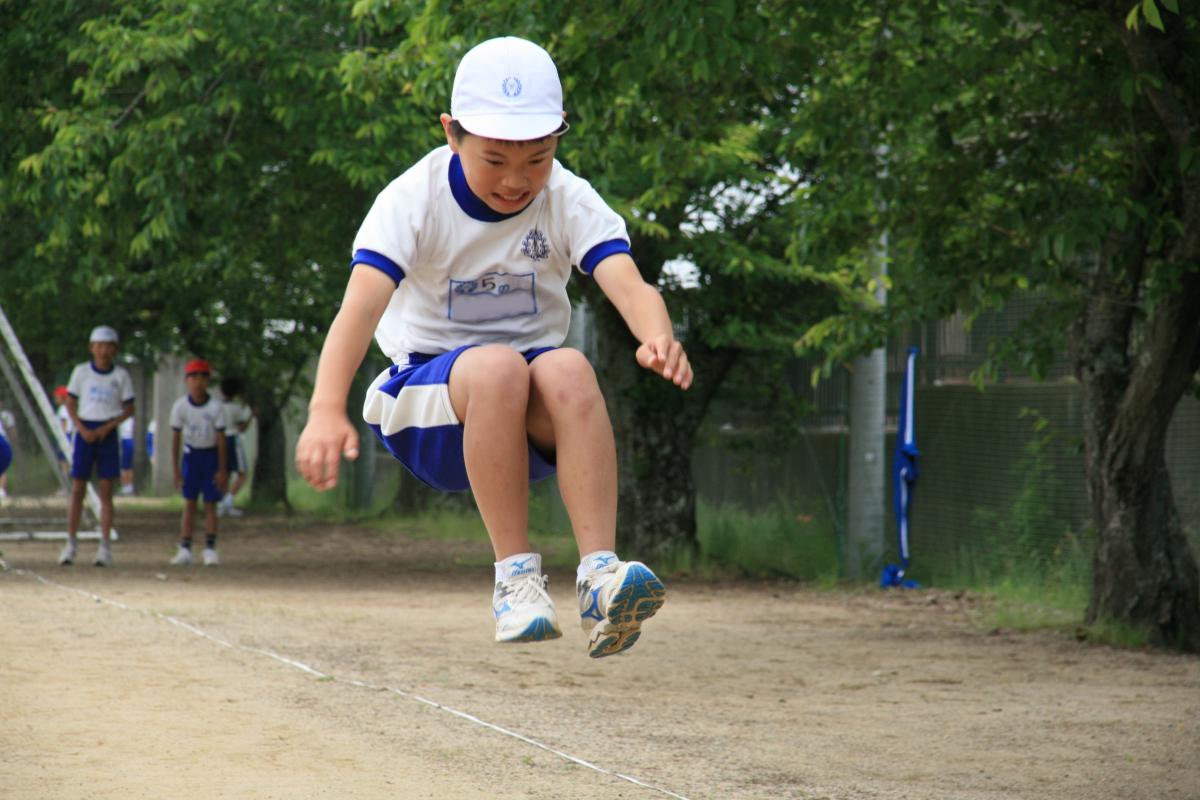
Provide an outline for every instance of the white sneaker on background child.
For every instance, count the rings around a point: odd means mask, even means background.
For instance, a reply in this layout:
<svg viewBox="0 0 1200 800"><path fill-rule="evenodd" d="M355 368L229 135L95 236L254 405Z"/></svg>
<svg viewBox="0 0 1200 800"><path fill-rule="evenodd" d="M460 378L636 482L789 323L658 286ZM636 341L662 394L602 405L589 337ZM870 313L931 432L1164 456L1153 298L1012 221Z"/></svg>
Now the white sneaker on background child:
<svg viewBox="0 0 1200 800"><path fill-rule="evenodd" d="M665 602L665 587L649 568L637 561L621 562L612 552L602 552L588 555L579 566L576 586L579 603L582 627L589 635L588 655L595 659L623 652L633 646L640 636L642 623L657 612Z"/></svg>
<svg viewBox="0 0 1200 800"><path fill-rule="evenodd" d="M496 642L523 642L542 641L561 637L561 631L552 601L547 592L549 578L542 574L540 554L525 553L511 556L495 564L496 581L492 605L496 623Z"/></svg>
<svg viewBox="0 0 1200 800"><path fill-rule="evenodd" d="M190 548L180 545L175 555L169 562L171 566L191 566L194 562L193 556Z"/></svg>
<svg viewBox="0 0 1200 800"><path fill-rule="evenodd" d="M202 557L203 566L216 566L220 563L218 554L215 548L207 547L203 550Z"/></svg>
<svg viewBox="0 0 1200 800"><path fill-rule="evenodd" d="M113 560L110 547L108 543L102 541L99 545L95 556L93 564L100 567L109 567L113 565Z"/></svg>
<svg viewBox="0 0 1200 800"><path fill-rule="evenodd" d="M72 541L68 541L61 551L58 560L58 564L64 566L73 564L76 557L77 548L76 543Z"/></svg>

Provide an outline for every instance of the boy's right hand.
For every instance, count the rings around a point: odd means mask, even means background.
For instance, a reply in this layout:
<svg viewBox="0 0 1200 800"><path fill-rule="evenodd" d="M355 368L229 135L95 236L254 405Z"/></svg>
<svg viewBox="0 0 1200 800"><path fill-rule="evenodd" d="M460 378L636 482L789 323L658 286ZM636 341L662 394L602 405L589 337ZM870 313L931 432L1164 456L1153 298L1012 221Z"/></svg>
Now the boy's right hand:
<svg viewBox="0 0 1200 800"><path fill-rule="evenodd" d="M310 409L308 421L298 440L295 459L299 472L310 485L321 491L333 488L337 482L337 475L341 457L354 461L358 456L359 436L343 410L325 411Z"/></svg>

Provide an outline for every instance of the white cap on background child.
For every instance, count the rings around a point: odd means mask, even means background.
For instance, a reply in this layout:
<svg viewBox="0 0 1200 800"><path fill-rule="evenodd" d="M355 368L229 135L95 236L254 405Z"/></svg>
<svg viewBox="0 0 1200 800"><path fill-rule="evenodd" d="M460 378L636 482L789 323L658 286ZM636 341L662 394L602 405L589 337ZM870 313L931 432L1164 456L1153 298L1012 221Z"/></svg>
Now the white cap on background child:
<svg viewBox="0 0 1200 800"><path fill-rule="evenodd" d="M515 37L502 37L485 41L468 51L459 64L453 85L450 114L469 133L488 138L515 141L534 140L567 130L563 118L562 89L557 70L549 54L537 44Z"/></svg>
<svg viewBox="0 0 1200 800"><path fill-rule="evenodd" d="M119 343L119 337L114 328L102 325L94 328L90 335L89 342L104 342Z"/></svg>

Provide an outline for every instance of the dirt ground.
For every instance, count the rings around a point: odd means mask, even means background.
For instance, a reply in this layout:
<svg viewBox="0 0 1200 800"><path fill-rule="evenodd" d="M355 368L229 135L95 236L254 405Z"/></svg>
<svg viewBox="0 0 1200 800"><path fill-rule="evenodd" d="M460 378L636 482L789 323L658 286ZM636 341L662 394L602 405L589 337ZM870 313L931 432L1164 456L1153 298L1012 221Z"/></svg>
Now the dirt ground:
<svg viewBox="0 0 1200 800"><path fill-rule="evenodd" d="M552 570L550 587L565 621L562 640L506 647L492 643L490 556L485 542L450 543L362 527L325 525L282 518L224 520L220 568L169 568L178 519L170 513L121 505L115 568L55 567L58 542L0 543L7 569L0 573L0 797L10 800L129 798L782 798L823 799L1200 798L1200 659L1168 653L1120 651L1078 642L1068 635L991 632L977 624L977 603L944 593L816 592L788 584L710 583L667 576L668 602L630 653L605 660L587 659L584 635L574 622L573 574Z"/></svg>

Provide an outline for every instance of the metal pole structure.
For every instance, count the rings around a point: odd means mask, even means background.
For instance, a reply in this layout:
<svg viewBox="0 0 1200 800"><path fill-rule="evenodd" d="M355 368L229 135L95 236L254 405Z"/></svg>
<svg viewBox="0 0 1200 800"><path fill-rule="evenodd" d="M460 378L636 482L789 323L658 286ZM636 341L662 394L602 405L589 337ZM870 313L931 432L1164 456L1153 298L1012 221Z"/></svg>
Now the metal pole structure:
<svg viewBox="0 0 1200 800"><path fill-rule="evenodd" d="M16 334L2 308L0 306L0 334L5 340L30 393L42 415L48 430L53 431L56 443L69 460L72 450L44 389L38 380ZM100 518L100 503L99 496L90 482L85 482L87 505L97 523ZM55 472L61 476L57 466L57 456L52 452L48 454L55 467ZM30 415L31 422L36 416Z"/></svg>
<svg viewBox="0 0 1200 800"><path fill-rule="evenodd" d="M877 575L882 565L884 544L886 497L885 467L886 359L885 348L880 347L854 361L850 395L849 478L847 505L846 573L854 581ZM877 254L880 278L886 275L887 232L880 236ZM881 305L886 303L886 288L880 279L874 295Z"/></svg>

